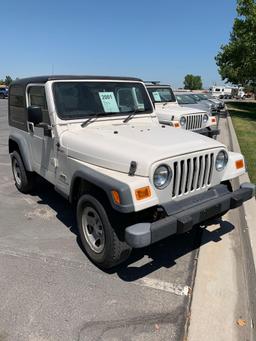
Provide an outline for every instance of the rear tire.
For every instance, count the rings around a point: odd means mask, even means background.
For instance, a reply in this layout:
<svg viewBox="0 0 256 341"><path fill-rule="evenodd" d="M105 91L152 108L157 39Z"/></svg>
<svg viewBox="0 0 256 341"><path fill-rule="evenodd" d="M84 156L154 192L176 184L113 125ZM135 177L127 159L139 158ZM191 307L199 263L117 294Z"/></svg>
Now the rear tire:
<svg viewBox="0 0 256 341"><path fill-rule="evenodd" d="M110 222L106 211L102 204L94 197L88 194L84 194L80 198L77 205L77 222L80 240L89 258L98 266L105 269L113 267L119 264L127 259L131 252L131 248L125 241L121 241L115 229Z"/></svg>
<svg viewBox="0 0 256 341"><path fill-rule="evenodd" d="M20 152L15 151L11 153L12 170L16 188L21 192L25 194L30 192L34 187L34 174L30 172L26 171L23 161L19 153Z"/></svg>
<svg viewBox="0 0 256 341"><path fill-rule="evenodd" d="M0 94L0 99L4 99L5 98L4 94Z"/></svg>

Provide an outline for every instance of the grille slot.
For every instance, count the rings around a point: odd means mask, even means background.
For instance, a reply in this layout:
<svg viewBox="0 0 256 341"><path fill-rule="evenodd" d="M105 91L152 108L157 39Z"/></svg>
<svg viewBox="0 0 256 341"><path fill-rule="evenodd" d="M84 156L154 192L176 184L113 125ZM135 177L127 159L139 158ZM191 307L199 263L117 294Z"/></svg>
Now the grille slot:
<svg viewBox="0 0 256 341"><path fill-rule="evenodd" d="M214 161L214 153L210 153L182 160L173 162L173 169L172 190L171 188L172 197L177 197L182 195L204 187L210 185L213 171Z"/></svg>
<svg viewBox="0 0 256 341"><path fill-rule="evenodd" d="M203 118L201 114L197 114L193 115L187 115L186 118L186 129L189 130L199 129L203 126L202 125Z"/></svg>

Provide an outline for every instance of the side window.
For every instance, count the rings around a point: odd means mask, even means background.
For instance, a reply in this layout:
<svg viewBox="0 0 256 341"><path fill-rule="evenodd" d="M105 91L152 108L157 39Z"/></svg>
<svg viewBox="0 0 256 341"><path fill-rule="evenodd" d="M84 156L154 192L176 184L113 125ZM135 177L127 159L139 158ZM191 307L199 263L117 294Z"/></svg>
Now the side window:
<svg viewBox="0 0 256 341"><path fill-rule="evenodd" d="M32 106L36 106L41 107L43 114L43 122L49 124L50 124L50 121L48 109L46 99L44 86L30 86L28 90L28 105Z"/></svg>
<svg viewBox="0 0 256 341"><path fill-rule="evenodd" d="M24 108L24 104L25 104L23 91L22 87L18 86L13 86L10 95L10 105L15 107Z"/></svg>
<svg viewBox="0 0 256 341"><path fill-rule="evenodd" d="M25 107L25 95L24 88L21 86L17 85L13 85L10 87L9 98L9 122L10 126L12 126L22 130L27 131L27 115Z"/></svg>

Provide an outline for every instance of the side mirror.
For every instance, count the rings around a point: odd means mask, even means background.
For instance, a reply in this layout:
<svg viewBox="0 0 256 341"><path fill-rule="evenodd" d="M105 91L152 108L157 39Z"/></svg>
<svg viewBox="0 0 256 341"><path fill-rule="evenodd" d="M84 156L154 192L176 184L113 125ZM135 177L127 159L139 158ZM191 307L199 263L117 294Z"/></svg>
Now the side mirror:
<svg viewBox="0 0 256 341"><path fill-rule="evenodd" d="M29 106L28 109L28 122L32 122L35 126L39 124L43 121L43 115L41 107L35 106Z"/></svg>

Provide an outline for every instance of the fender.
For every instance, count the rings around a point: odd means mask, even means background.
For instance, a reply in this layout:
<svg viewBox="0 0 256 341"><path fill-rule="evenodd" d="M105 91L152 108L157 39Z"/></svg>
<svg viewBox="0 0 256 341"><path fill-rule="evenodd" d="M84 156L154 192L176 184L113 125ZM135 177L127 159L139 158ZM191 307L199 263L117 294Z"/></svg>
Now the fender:
<svg viewBox="0 0 256 341"><path fill-rule="evenodd" d="M30 154L29 152L29 148L25 138L22 136L21 135L12 133L12 134L9 135L9 143L10 145L10 140L14 141L18 144L22 159L26 170L32 172L33 170L31 162L29 158Z"/></svg>
<svg viewBox="0 0 256 341"><path fill-rule="evenodd" d="M83 179L96 186L103 190L106 194L110 202L112 207L116 210L120 212L127 213L135 211L131 192L129 187L127 184L108 176L91 169L88 167L84 166L85 170L83 171L80 170L75 172L71 180L70 193L69 199L72 204L72 202L75 180L79 178ZM113 190L119 191L118 192L121 200L121 204L114 203L111 192Z"/></svg>

